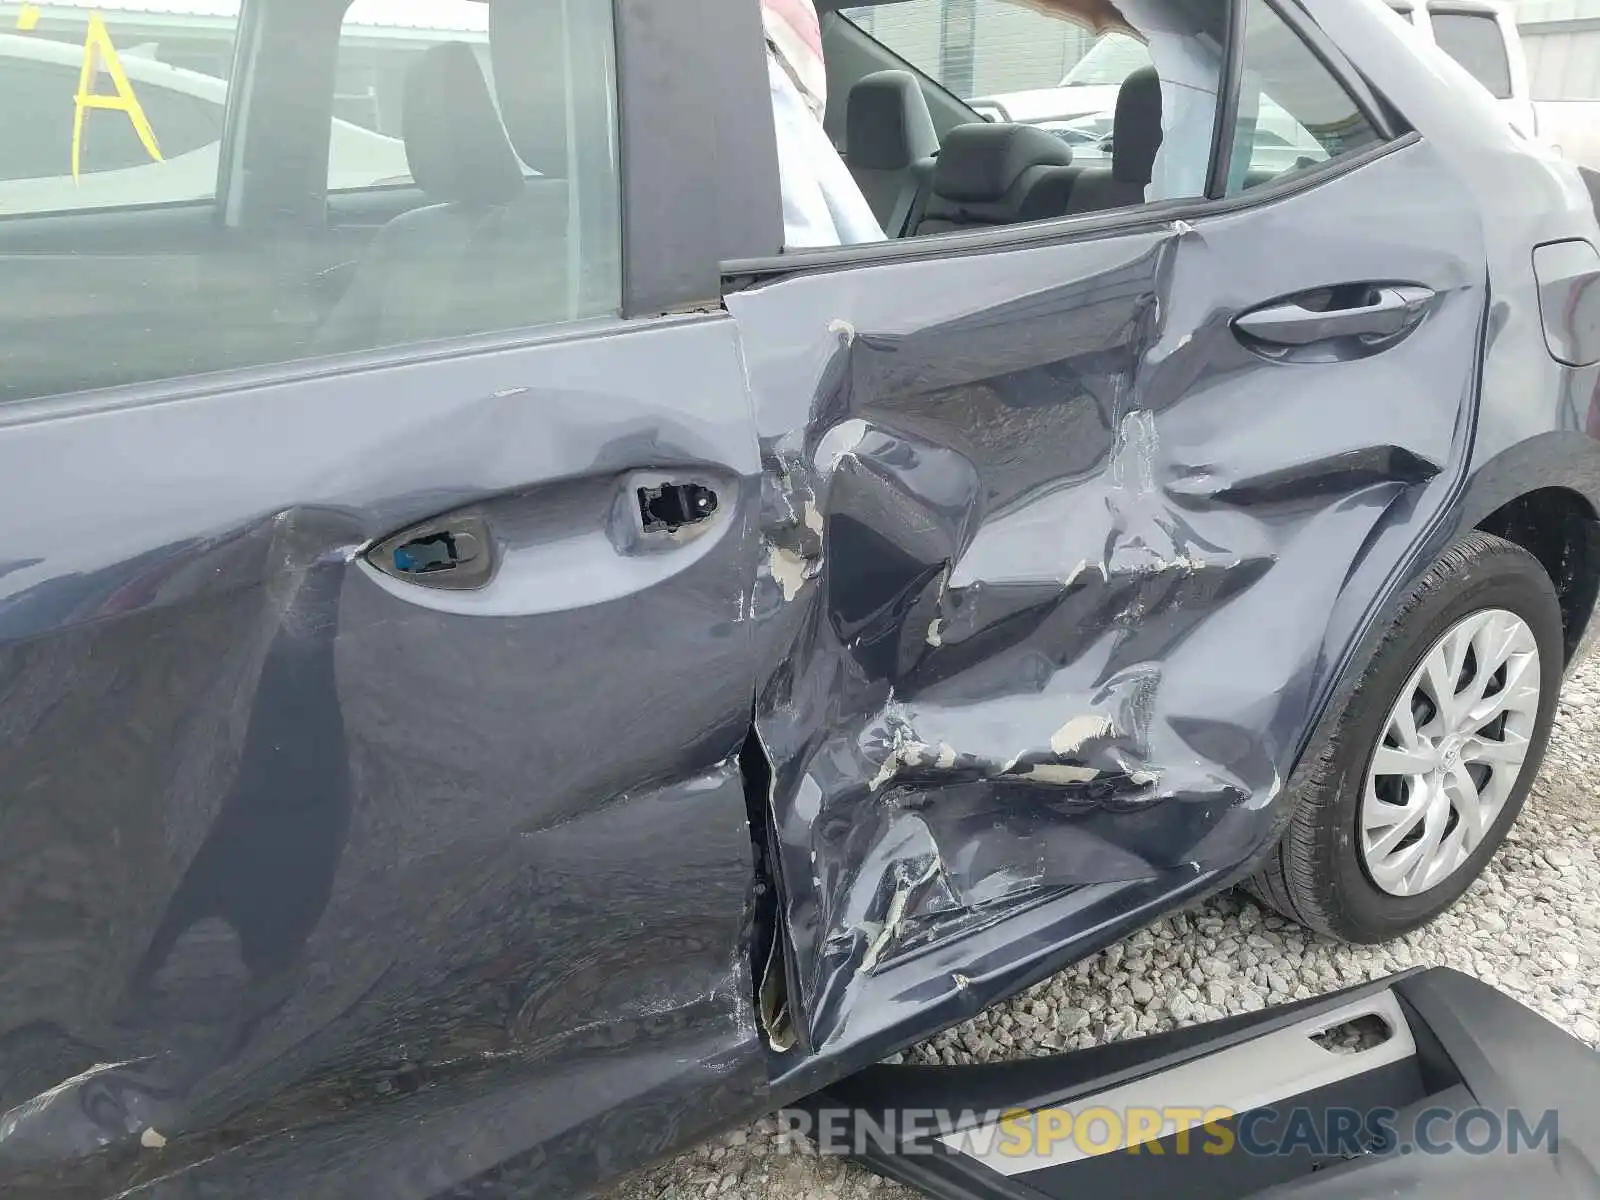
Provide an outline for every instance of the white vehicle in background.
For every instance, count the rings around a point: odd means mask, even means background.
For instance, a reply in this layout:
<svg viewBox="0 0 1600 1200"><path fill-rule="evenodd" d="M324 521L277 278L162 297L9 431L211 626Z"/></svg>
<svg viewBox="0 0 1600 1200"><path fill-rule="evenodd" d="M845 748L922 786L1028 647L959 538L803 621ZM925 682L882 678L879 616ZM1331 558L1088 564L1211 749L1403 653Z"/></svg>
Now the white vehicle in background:
<svg viewBox="0 0 1600 1200"><path fill-rule="evenodd" d="M1446 52L1495 97L1511 124L1528 138L1542 143L1562 156L1588 168L1600 170L1600 100L1535 101L1525 53L1512 8L1499 0L1389 0L1390 7L1411 23L1420 34Z"/></svg>
<svg viewBox="0 0 1600 1200"><path fill-rule="evenodd" d="M78 179L73 178L72 149L76 94L85 51L82 45L28 34L0 34L0 111L15 115L0 123L0 217L9 212L41 212L173 202L210 197L215 189L227 91L227 81L127 52L117 55L150 126L163 157L153 160L125 111L91 108L84 113ZM410 174L403 142L336 118L331 127L329 187L333 190L409 182ZM114 94L111 81L102 70L92 87L104 94Z"/></svg>
<svg viewBox="0 0 1600 1200"><path fill-rule="evenodd" d="M1390 7L1411 24L1419 36L1438 45L1496 98L1510 123L1525 136L1586 167L1600 171L1600 100L1534 101L1526 58L1512 10L1499 0L1388 0ZM1040 124L1072 143L1075 159L1103 158L1109 151L1108 137L1120 82L1131 72L1152 64L1145 45L1123 33L1103 34L1056 87L983 96L969 102L972 108L990 119ZM1270 136L1264 145L1259 132L1252 170L1287 170L1301 154L1324 158L1313 137L1278 106L1266 100L1258 116L1257 128ZM1092 136L1103 128L1107 136Z"/></svg>

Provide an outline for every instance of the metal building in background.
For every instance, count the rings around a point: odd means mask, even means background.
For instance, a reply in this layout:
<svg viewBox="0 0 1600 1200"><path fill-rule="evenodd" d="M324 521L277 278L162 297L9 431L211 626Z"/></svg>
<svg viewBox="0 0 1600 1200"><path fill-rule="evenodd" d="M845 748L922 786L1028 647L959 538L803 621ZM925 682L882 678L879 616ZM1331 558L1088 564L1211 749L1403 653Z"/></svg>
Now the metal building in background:
<svg viewBox="0 0 1600 1200"><path fill-rule="evenodd" d="M1516 14L1527 58L1534 100L1600 100L1600 0L1515 0Z"/></svg>

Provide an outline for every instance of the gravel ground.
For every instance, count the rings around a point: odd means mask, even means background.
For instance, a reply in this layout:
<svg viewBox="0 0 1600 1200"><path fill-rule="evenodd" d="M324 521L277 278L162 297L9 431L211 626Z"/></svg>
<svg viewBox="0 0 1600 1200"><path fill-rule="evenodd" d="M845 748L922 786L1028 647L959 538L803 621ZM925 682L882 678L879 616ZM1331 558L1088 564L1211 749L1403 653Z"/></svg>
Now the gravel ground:
<svg viewBox="0 0 1600 1200"><path fill-rule="evenodd" d="M1393 944L1351 948L1315 937L1237 894L1225 895L1193 911L1173 916L913 1050L908 1061L953 1064L1037 1055L1150 1033L1319 994L1418 965L1448 965L1496 985L1593 1045L1600 1045L1600 660L1599 655L1568 679L1545 767L1507 844L1459 905L1431 926ZM810 1200L814 1197L910 1200L915 1194L842 1161L780 1151L776 1120L768 1118L719 1138L623 1183L611 1200L682 1200L710 1195L766 1200Z"/></svg>

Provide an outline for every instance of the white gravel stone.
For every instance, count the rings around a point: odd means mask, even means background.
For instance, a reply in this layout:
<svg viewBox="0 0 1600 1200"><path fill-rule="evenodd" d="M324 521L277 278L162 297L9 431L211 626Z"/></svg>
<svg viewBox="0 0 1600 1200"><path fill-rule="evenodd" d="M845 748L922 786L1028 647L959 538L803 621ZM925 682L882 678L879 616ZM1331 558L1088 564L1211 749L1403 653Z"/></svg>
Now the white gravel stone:
<svg viewBox="0 0 1600 1200"><path fill-rule="evenodd" d="M929 1064L990 1061L1083 1048L1322 993L1420 965L1448 965L1496 985L1591 1045L1600 1045L1600 955L1595 944L1600 912L1600 656L1568 680L1543 771L1508 842L1459 904L1434 924L1388 946L1348 947L1320 939L1232 892L1193 912L1166 920L904 1054L904 1062ZM802 1152L779 1153L779 1124L770 1116L624 1181L610 1200L668 1200L713 1194L751 1200L809 1200L813 1198L913 1200L915 1194L847 1163Z"/></svg>

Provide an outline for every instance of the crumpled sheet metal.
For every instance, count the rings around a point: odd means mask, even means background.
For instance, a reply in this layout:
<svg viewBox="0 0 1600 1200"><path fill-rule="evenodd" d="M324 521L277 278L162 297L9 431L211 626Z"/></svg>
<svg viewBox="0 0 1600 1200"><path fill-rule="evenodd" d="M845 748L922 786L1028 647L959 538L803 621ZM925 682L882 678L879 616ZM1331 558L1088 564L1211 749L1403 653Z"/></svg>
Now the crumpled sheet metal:
<svg viewBox="0 0 1600 1200"><path fill-rule="evenodd" d="M1019 271L1060 271L1023 301L985 307L982 260L971 260L971 291L922 295L911 263L897 307L862 288L860 311L825 321L825 294L794 280L790 304L730 305L747 323L784 311L796 328L827 328L827 337L750 366L771 486L762 513L768 560L754 603L771 668L757 704L757 728L774 766L773 816L798 983L814 1049L827 1047L854 983L931 942L1072 889L1229 869L1262 842L1327 668L1322 649L1340 588L1397 502L1439 475L1450 460L1456 413L1398 411L1374 361L1342 363L1343 410L1250 359L1206 292L1206 239L1182 225L1102 250L1097 270L1080 269L1095 247L999 260ZM1441 347L1477 322L1482 293L1465 282L1428 319ZM794 378L815 380L802 416Z"/></svg>

